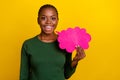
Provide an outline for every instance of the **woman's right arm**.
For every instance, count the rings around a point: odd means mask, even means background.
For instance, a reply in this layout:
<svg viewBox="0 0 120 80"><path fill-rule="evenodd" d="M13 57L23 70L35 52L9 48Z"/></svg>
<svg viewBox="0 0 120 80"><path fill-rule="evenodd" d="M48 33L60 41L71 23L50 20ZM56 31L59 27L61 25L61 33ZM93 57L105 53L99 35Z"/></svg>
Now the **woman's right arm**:
<svg viewBox="0 0 120 80"><path fill-rule="evenodd" d="M21 50L21 58L20 71L20 79L18 80L29 80L29 70L30 72L29 63L29 55L27 53L27 47L25 43L24 43Z"/></svg>

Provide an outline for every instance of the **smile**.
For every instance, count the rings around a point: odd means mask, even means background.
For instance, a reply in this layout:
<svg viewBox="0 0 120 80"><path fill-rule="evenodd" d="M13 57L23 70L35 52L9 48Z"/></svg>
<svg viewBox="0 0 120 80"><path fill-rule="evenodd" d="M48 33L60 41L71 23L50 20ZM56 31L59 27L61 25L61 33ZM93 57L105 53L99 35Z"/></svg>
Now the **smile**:
<svg viewBox="0 0 120 80"><path fill-rule="evenodd" d="M47 31L51 30L55 27L51 26L44 26L44 29Z"/></svg>

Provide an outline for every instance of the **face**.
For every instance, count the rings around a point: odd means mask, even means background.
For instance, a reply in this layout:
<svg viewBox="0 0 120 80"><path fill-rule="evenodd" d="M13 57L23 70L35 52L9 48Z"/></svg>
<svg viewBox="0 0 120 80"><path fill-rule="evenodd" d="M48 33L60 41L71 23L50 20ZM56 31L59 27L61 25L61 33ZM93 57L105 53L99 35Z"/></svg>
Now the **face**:
<svg viewBox="0 0 120 80"><path fill-rule="evenodd" d="M54 33L54 31L57 25L58 21L58 16L56 12L53 8L43 8L45 9L41 9L43 10L41 11L39 16L38 19L38 24L40 25L42 33L46 34L50 34Z"/></svg>

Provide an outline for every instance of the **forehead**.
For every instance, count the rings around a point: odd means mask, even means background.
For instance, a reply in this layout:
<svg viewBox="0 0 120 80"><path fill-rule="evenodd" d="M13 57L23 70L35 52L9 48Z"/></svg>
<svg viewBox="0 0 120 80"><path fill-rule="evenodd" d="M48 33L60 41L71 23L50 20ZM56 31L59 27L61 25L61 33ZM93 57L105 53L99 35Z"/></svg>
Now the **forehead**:
<svg viewBox="0 0 120 80"><path fill-rule="evenodd" d="M55 9L53 8L43 8L40 13L40 15L57 15L57 13Z"/></svg>

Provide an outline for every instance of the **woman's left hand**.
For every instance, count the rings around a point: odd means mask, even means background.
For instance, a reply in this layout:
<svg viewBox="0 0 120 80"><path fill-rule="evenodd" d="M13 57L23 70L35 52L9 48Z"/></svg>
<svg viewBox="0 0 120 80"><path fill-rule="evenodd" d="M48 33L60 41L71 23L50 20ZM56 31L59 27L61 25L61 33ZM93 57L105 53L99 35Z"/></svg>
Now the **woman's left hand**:
<svg viewBox="0 0 120 80"><path fill-rule="evenodd" d="M76 49L76 54L74 58L73 59L72 63L72 67L76 66L78 62L79 61L85 57L86 56L83 48L79 46L77 46Z"/></svg>
<svg viewBox="0 0 120 80"><path fill-rule="evenodd" d="M73 59L73 60L77 60L78 61L82 59L86 56L83 48L79 46L77 46L76 49L76 55Z"/></svg>

